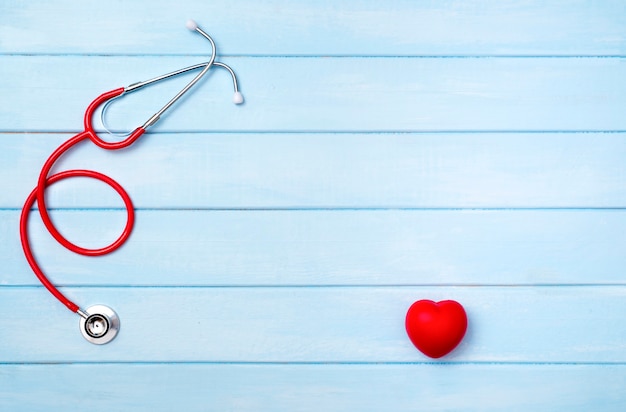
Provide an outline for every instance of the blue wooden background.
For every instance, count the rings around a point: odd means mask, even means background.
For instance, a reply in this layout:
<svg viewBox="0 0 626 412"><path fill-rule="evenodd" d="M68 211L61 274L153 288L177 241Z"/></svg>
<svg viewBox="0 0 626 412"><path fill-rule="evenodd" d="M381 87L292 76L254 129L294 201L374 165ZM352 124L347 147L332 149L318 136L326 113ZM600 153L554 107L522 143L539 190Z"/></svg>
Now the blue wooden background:
<svg viewBox="0 0 626 412"><path fill-rule="evenodd" d="M621 0L433 1L396 0L308 1L138 1L4 0L0 10L0 411L134 410L236 411L593 410L626 410L626 86L626 2ZM86 143L61 160L56 169L90 168L113 176L129 191L137 209L137 226L126 246L103 258L77 257L54 242L36 217L30 227L35 251L48 275L79 305L105 303L118 310L123 326L115 342L99 347L87 343L78 332L78 320L41 287L23 258L18 235L19 211L49 153L81 128L84 109L100 93L207 59L208 44L183 26L191 16L215 37L222 59L237 71L246 103L235 107L227 72L216 71L132 148L111 154ZM69 239L88 247L103 246L117 237L126 220L121 201L111 189L97 182L74 179L56 185L48 191L54 219ZM430 360L413 348L404 331L404 314L413 301L421 299L457 299L467 310L470 325L464 342L442 360ZM129 96L110 109L111 124L120 131L141 125L188 77Z"/></svg>

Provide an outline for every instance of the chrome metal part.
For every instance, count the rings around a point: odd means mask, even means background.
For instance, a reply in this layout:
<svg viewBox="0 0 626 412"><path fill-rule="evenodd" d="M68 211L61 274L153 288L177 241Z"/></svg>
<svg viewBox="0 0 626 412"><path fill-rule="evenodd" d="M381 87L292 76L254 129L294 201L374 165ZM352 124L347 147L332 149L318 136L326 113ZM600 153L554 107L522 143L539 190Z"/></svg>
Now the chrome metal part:
<svg viewBox="0 0 626 412"><path fill-rule="evenodd" d="M120 321L118 315L109 307L102 305L94 305L83 311L81 310L78 312L81 317L79 324L81 333L86 340L94 344L105 344L113 340L119 331L120 327ZM86 313L86 317L82 316Z"/></svg>

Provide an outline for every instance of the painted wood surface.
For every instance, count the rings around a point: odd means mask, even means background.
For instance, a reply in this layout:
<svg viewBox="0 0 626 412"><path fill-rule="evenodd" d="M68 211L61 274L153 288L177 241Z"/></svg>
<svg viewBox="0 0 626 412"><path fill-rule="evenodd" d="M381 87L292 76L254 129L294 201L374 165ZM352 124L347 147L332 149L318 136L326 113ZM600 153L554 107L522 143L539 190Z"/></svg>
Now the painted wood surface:
<svg viewBox="0 0 626 412"><path fill-rule="evenodd" d="M587 411L591 403L596 410L621 411L623 406L623 389L626 383L623 367L613 365L517 364L513 365L439 364L315 364L311 365L283 364L185 364L149 364L4 365L0 370L0 376L7 377L0 388L0 408L12 410L18 404L29 411L67 410L69 404L77 410L106 411L119 408L121 404L134 411L168 411L180 409L182 403L187 411L217 410L222 411L259 410L284 411L343 411L347 410L380 411L393 407L395 411L447 411L451 410L506 411L549 410ZM39 388L40 397L24 392L24 388Z"/></svg>
<svg viewBox="0 0 626 412"><path fill-rule="evenodd" d="M110 175L124 186L138 208L202 209L411 208L620 208L626 205L626 193L620 189L626 184L626 133L455 133L381 134L225 133L163 134L150 134L126 151L106 152L87 142L59 161L57 169L88 168ZM0 175L5 183L0 205L6 208L19 208L36 183L40 167L51 152L70 136L66 134L28 134L16 139L10 134L1 134L6 156ZM115 192L100 182L77 178L60 182L49 189L50 206L57 208L118 208L124 205Z"/></svg>
<svg viewBox="0 0 626 412"><path fill-rule="evenodd" d="M204 132L227 131L265 132L444 131L626 131L626 84L621 80L624 70L624 58L406 58L362 57L331 58L229 57L223 60L237 69L246 103L239 107L231 103L232 85L226 71L215 71L201 92L190 95L180 107L165 116L151 131L181 131ZM0 86L8 98L0 100L1 131L32 131L36 132L81 131L83 113L90 102L103 92L144 80L198 62L198 57L146 56L19 56L8 55L0 68ZM190 79L181 78L127 96L112 105L107 114L112 129L131 130L141 125Z"/></svg>
<svg viewBox="0 0 626 412"><path fill-rule="evenodd" d="M439 55L623 55L626 40L623 29L626 6L621 0L528 0L524 1L498 0L471 1L455 0L431 1L396 0L383 3L373 0L291 2L287 0L272 0L261 2L250 0L179 1L157 0L148 3L113 0L106 3L34 0L24 2L4 1L0 6L0 49L3 53L72 54L202 54L200 40L192 41L179 24L192 16L204 25L215 37L224 54L312 56L345 55L384 55L388 56Z"/></svg>
<svg viewBox="0 0 626 412"><path fill-rule="evenodd" d="M0 3L0 311L0 411L141 410L297 411L302 410L624 410L626 406L626 289L624 159L626 148L625 3L617 0L441 1L221 1L85 2L32 0ZM216 71L132 148L113 154L85 144L63 158L55 169L90 168L113 176L129 191L137 209L137 226L128 243L115 254L95 259L73 255L51 240L35 213L30 228L36 254L50 277L81 305L104 303L115 307L122 319L121 333L109 346L93 347L78 334L78 321L40 286L22 256L17 227L21 205L35 184L40 166L59 144L81 129L84 108L99 93L206 59L207 46L182 27L191 16L215 37L224 61L236 68L247 103L239 108L229 103L232 91L226 72ZM48 191L53 217L64 234L84 246L102 246L116 237L125 223L120 198L108 187L81 178L57 184ZM402 326L408 305L422 299L456 299L465 305L469 318L468 334L458 349L440 361L429 360L412 347ZM181 78L124 98L111 107L108 118L114 130L126 130L142 123L188 79Z"/></svg>
<svg viewBox="0 0 626 412"><path fill-rule="evenodd" d="M404 330L404 315L417 296L434 300L455 299L463 303L471 320L466 336L457 349L443 360L453 362L625 363L626 359L626 327L622 321L626 305L626 286L545 287L349 287L303 287L165 288L125 287L64 289L72 299L87 305L105 302L115 308L122 320L121 333L105 349L87 343L77 331L78 317L68 319L67 310L40 288L3 288L0 303L5 316L3 326L11 331L4 340L0 358L3 363L94 362L281 362L350 363L423 362L428 360L411 345ZM30 304L18 311L11 311L25 301ZM41 313L46 313L45 321L37 323ZM46 337L50 345L42 345L42 336Z"/></svg>
<svg viewBox="0 0 626 412"><path fill-rule="evenodd" d="M622 245L626 236L626 215L623 210L348 210L211 210L207 211L155 210L138 210L135 231L126 245L114 254L96 259L73 254L54 241L34 214L32 228L32 241L36 255L56 282L69 286L174 286L178 285L201 286L377 285L381 286L406 285L622 285L626 283L619 268L626 263ZM116 239L125 225L126 212L119 211L55 210L52 214L60 229L70 240L86 247L102 247ZM19 220L19 211L0 211L0 237L10 240L0 245L0 257L4 264L0 272L0 284L27 286L39 285L22 255L19 239L11 239Z"/></svg>

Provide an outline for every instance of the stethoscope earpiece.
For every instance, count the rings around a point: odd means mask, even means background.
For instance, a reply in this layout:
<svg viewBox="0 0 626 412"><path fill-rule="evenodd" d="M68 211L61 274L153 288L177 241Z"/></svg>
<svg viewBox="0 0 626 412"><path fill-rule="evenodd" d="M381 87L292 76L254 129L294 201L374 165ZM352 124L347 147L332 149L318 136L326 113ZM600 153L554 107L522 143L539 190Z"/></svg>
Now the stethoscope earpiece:
<svg viewBox="0 0 626 412"><path fill-rule="evenodd" d="M81 333L85 339L91 343L100 345L105 344L113 340L119 331L120 327L120 321L118 315L110 307L103 305L95 305L88 308L84 311L80 310L79 315L81 316L79 324Z"/></svg>
<svg viewBox="0 0 626 412"><path fill-rule="evenodd" d="M186 23L186 28L190 30L190 31L194 31L198 28L198 24L192 19L189 19Z"/></svg>
<svg viewBox="0 0 626 412"><path fill-rule="evenodd" d="M241 94L242 93L238 91L234 93L233 99L233 103L236 104L241 104L244 102L243 95Z"/></svg>

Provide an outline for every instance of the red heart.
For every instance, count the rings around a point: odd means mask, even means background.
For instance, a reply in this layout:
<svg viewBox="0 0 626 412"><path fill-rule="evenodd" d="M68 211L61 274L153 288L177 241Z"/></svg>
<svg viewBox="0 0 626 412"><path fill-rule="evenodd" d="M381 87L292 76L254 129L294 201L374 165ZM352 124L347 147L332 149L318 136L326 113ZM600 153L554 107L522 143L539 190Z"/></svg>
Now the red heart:
<svg viewBox="0 0 626 412"><path fill-rule="evenodd" d="M467 328L467 317L463 306L454 300L447 300L436 302L429 300L421 300L412 304L407 313L405 325L408 336L414 345L423 353L432 358L439 358L449 353L460 343L464 336Z"/></svg>

